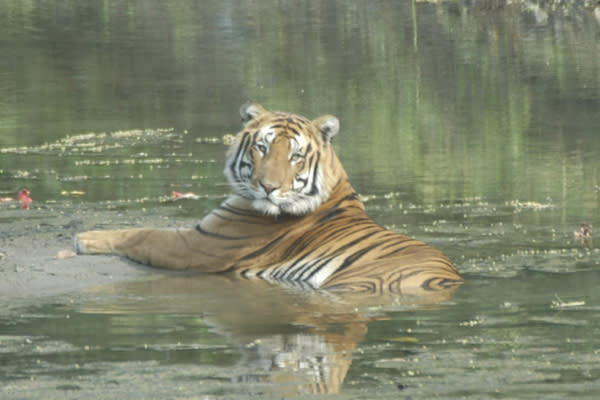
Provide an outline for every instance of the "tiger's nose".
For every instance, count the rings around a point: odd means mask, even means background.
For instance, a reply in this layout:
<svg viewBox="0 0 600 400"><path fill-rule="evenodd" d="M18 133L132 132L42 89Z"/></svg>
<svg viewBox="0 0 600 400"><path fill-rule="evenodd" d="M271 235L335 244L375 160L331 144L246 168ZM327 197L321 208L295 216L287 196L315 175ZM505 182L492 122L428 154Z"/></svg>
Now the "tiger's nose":
<svg viewBox="0 0 600 400"><path fill-rule="evenodd" d="M261 181L259 181L260 184L265 191L267 195L280 187L272 184Z"/></svg>

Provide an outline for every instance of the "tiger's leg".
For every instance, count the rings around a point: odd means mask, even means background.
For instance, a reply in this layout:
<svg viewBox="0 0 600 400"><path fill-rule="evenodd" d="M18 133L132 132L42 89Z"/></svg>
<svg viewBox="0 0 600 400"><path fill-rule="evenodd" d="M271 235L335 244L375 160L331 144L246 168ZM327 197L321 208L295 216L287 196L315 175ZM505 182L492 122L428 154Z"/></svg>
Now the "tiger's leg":
<svg viewBox="0 0 600 400"><path fill-rule="evenodd" d="M91 231L78 234L74 239L74 246L78 254L112 254L124 256L141 263L157 267L172 269L184 269L193 268L202 270L203 264L211 261L211 255L202 253L202 244L198 232L192 229L182 230L176 230L141 228L131 229L100 231Z"/></svg>

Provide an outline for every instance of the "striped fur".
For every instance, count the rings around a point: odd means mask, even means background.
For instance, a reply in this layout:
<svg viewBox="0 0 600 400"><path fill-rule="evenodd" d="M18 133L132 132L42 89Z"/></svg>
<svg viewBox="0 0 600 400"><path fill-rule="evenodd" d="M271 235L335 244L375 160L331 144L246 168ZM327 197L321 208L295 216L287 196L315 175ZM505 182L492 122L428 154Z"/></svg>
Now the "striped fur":
<svg viewBox="0 0 600 400"><path fill-rule="evenodd" d="M149 229L87 232L76 236L76 247L80 253L117 253L150 265L174 269L193 269L208 272L231 272L247 278L257 278L305 288L321 288L338 292L402 293L420 294L452 288L463 282L452 262L440 252L424 243L385 229L368 217L330 143L331 139L338 132L339 122L335 117L327 115L311 121L293 114L268 111L256 104L245 104L240 110L244 126L228 152L225 173L235 193L209 214L193 229L172 231Z"/></svg>

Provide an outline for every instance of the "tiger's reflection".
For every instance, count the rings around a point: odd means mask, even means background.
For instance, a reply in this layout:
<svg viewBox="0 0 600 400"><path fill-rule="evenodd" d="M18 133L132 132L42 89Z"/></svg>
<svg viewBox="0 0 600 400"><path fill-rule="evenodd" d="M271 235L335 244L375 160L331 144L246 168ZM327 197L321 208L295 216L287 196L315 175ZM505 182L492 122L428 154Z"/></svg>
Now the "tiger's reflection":
<svg viewBox="0 0 600 400"><path fill-rule="evenodd" d="M280 391L282 395L289 396L296 394L337 393L346 375L351 363L352 352L357 342L352 342L351 337L362 338L366 332L366 325L356 325L356 332L348 332L338 338L311 333L281 334L271 335L255 340L248 348L245 355L245 361L248 367L256 372L235 378L239 382L265 382L277 384L276 390ZM347 342L339 339L346 338Z"/></svg>
<svg viewBox="0 0 600 400"><path fill-rule="evenodd" d="M412 293L407 297L373 296L339 297L320 291L310 291L273 285L260 280L248 281L220 275L202 275L196 276L167 274L155 280L94 288L94 297L111 298L115 301L85 305L83 312L98 313L144 313L151 312L199 315L218 332L226 337L226 341L239 347L241 356L235 371L246 371L231 377L233 382L265 385L279 395L288 396L301 394L338 393L351 366L353 353L366 335L369 321L386 317L386 311L403 309L420 310L434 308L451 297L453 290L424 293Z"/></svg>

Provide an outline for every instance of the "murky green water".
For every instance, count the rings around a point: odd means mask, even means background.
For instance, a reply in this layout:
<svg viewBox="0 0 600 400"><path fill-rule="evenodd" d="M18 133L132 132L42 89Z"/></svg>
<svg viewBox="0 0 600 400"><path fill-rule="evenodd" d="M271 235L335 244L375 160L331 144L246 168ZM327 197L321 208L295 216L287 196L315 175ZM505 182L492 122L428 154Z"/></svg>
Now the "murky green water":
<svg viewBox="0 0 600 400"><path fill-rule="evenodd" d="M600 132L600 8L589 2L560 2L557 8L530 2L501 7L502 1L468 2L274 2L69 2L7 1L0 4L0 197L13 195L26 186L34 200L31 210L0 202L0 239L18 240L22 226L50 228L55 214L101 226L192 224L229 193L221 172L225 148L220 137L239 128L238 106L250 98L270 108L297 112L312 117L332 112L342 122L335 146L356 188L364 195L369 213L382 224L436 245L453 259L467 281L450 299L398 300L382 307L368 299L350 305L327 297L221 277L195 277L157 273L153 279L71 291L52 296L4 297L0 292L0 395L1 399L62 398L273 398L329 392L332 399L520 398L597 398L600 393L600 250L573 240L580 223L598 225ZM201 200L170 202L170 191L199 193ZM66 237L79 228L65 223Z"/></svg>

